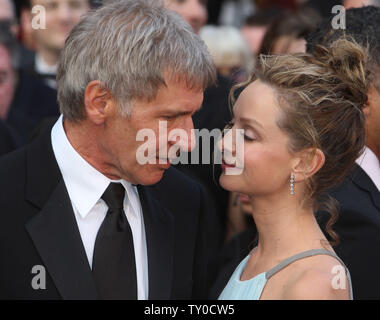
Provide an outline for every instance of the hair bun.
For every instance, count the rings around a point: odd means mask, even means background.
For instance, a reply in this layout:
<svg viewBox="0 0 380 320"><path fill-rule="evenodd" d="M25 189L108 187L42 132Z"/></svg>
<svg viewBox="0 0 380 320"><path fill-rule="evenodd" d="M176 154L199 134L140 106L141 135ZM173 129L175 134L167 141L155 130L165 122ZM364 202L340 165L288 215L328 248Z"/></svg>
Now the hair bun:
<svg viewBox="0 0 380 320"><path fill-rule="evenodd" d="M352 39L343 38L335 41L328 48L318 45L313 52L314 57L320 64L324 65L327 69L332 71L345 85L346 89L344 93L345 95L349 93L352 102L356 105L362 107L367 103L367 96L369 71L366 67L368 60L368 49L361 46ZM364 91L363 88L367 88Z"/></svg>

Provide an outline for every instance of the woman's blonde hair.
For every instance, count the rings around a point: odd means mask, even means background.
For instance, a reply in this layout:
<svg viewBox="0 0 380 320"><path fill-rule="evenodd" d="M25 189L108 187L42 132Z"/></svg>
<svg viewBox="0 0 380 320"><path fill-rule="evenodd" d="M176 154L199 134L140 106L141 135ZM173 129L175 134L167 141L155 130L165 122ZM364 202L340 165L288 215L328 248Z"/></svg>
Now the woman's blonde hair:
<svg viewBox="0 0 380 320"><path fill-rule="evenodd" d="M325 162L322 168L313 176L307 179L307 189L304 200L316 210L321 209L330 213L330 218L325 228L334 245L338 242L338 237L331 227L337 218L338 211L336 201L327 195L327 191L342 182L349 173L365 145L365 133L363 107L367 103L368 73L366 66L367 58L367 50L351 40L345 39L340 39L331 44L330 49L319 45L312 55L303 53L273 56L260 55L254 72L248 81L234 87L230 96L233 100L235 90L243 87L258 79L272 87L276 93L279 105L283 112L277 121L278 125L289 137L289 152L296 152L308 148L320 149L325 154Z"/></svg>

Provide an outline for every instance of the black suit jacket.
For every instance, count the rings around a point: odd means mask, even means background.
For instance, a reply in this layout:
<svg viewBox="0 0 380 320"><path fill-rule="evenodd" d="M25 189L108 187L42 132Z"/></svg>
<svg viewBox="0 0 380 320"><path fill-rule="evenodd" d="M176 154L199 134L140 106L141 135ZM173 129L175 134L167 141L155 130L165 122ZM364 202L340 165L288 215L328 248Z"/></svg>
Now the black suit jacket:
<svg viewBox="0 0 380 320"><path fill-rule="evenodd" d="M57 91L44 84L41 79L24 71L19 71L19 79L15 94L9 111L6 120L6 122L16 130L23 139L24 144L27 143L33 131L38 125L43 120L50 117L55 117L59 116L59 108L57 100Z"/></svg>
<svg viewBox="0 0 380 320"><path fill-rule="evenodd" d="M340 258L344 261L350 272L353 284L353 293L355 299L380 299L380 193L367 174L357 165L350 176L340 185L329 193L339 202L340 206L339 218L333 228L337 233L340 239L340 244L334 249ZM326 219L318 213L322 228L324 228Z"/></svg>
<svg viewBox="0 0 380 320"><path fill-rule="evenodd" d="M68 193L52 150L49 127L30 144L5 156L0 158L0 299L98 299L97 294ZM185 299L194 298L201 299L206 297L206 254L203 229L207 212L205 200L200 186L173 168L164 173L163 179L155 186L137 186L142 206L146 232L149 280L149 299ZM46 271L46 289L34 290L31 284L33 277L32 268L37 265L44 266Z"/></svg>
<svg viewBox="0 0 380 320"><path fill-rule="evenodd" d="M7 124L0 119L0 156L14 150L21 145L21 139L13 129Z"/></svg>

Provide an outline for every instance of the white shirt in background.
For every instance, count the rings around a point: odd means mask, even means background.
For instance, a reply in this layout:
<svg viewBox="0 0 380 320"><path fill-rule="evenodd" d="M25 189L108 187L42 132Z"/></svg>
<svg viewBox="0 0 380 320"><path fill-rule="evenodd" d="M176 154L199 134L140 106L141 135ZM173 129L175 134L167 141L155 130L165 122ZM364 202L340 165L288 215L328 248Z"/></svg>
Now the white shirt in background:
<svg viewBox="0 0 380 320"><path fill-rule="evenodd" d="M365 149L363 153L356 161L356 162L366 173L377 187L378 191L380 191L380 164L379 160L373 152L372 150L367 147L365 147Z"/></svg>

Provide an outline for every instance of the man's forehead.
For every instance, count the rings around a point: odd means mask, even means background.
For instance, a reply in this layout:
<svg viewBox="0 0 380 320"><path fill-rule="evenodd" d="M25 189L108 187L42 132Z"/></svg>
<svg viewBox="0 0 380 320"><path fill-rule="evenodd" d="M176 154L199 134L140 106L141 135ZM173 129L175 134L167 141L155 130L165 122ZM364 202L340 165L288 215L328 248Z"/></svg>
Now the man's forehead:
<svg viewBox="0 0 380 320"><path fill-rule="evenodd" d="M158 90L157 94L154 98L149 100L141 99L137 99L135 102L141 107L148 111L148 108L152 112L156 114L177 115L184 115L193 113L199 110L201 106L203 99L203 90L184 88L179 87L175 88L171 87L170 89L164 86Z"/></svg>

